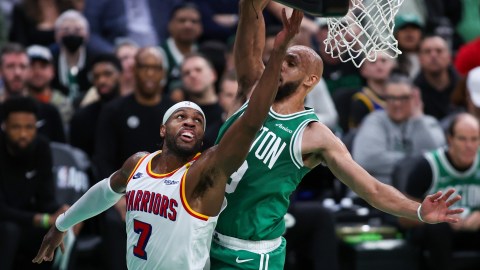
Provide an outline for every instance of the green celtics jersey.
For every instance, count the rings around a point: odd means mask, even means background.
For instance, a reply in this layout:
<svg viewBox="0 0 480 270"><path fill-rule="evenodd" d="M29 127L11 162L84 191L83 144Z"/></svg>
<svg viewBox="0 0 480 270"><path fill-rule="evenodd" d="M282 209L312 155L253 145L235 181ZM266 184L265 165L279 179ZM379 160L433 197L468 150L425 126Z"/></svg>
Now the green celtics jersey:
<svg viewBox="0 0 480 270"><path fill-rule="evenodd" d="M289 197L309 169L303 165L301 150L301 142L304 129L309 122L319 121L312 108L289 115L279 115L271 109L263 126L257 134L246 160L235 173L231 175L226 187L227 208L222 212L219 218L216 229L220 234L247 240L270 240L281 236L285 232L284 216L289 205ZM227 130L245 111L248 103L246 103L224 123L219 132L217 139L217 144Z"/></svg>
<svg viewBox="0 0 480 270"><path fill-rule="evenodd" d="M432 169L433 177L432 185L428 191L428 194L432 194L440 190L444 191L450 188L455 188L458 194L462 195L462 199L456 204L456 207L461 207L465 208L465 212L467 213L474 210L480 210L480 153L477 153L477 156L472 166L466 171L462 172L455 169L448 160L445 153L446 149L437 149L437 150L424 154Z"/></svg>

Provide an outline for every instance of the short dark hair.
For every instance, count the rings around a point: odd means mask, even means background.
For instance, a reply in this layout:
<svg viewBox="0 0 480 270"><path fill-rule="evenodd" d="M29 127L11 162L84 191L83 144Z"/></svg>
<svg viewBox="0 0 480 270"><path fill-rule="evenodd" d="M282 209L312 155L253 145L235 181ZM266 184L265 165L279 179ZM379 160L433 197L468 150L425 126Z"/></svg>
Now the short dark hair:
<svg viewBox="0 0 480 270"><path fill-rule="evenodd" d="M112 64L119 72L122 72L122 66L120 61L117 56L111 53L103 53L94 57L92 61L90 66L92 67L99 63L104 63L104 62Z"/></svg>
<svg viewBox="0 0 480 270"><path fill-rule="evenodd" d="M3 103L2 108L2 118L4 122L7 119L11 113L18 112L22 112L31 113L35 115L38 119L38 104L36 100L31 97L12 97L10 98L9 98Z"/></svg>
<svg viewBox="0 0 480 270"><path fill-rule="evenodd" d="M210 59L204 54L199 52L193 52L185 55L181 65L181 68L183 68L184 63L188 62L186 61L192 58L200 58L204 59L208 66L214 71L216 71L214 66Z"/></svg>
<svg viewBox="0 0 480 270"><path fill-rule="evenodd" d="M7 43L1 48L0 53L0 65L4 64L3 63L3 56L7 54L20 54L22 53L27 54L26 50L24 46L18 43L17 43L9 42L11 43Z"/></svg>
<svg viewBox="0 0 480 270"><path fill-rule="evenodd" d="M170 12L169 17L169 21L171 21L176 15L176 14L179 10L188 9L193 9L197 11L200 15L201 17L201 13L199 8L195 3L191 2L184 2L174 6Z"/></svg>
<svg viewBox="0 0 480 270"><path fill-rule="evenodd" d="M393 73L389 78L387 82L387 84L405 84L409 86L409 87L413 89L415 87L411 79L407 76L403 74L399 73Z"/></svg>

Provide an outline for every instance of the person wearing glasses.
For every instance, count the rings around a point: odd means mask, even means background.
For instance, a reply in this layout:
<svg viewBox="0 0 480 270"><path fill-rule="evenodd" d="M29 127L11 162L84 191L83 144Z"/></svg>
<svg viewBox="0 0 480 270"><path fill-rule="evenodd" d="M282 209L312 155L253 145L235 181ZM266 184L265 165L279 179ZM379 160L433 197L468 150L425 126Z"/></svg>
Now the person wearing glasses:
<svg viewBox="0 0 480 270"><path fill-rule="evenodd" d="M391 174L397 162L406 157L422 153L426 151L432 150L445 144L445 137L442 129L437 120L430 116L423 114L423 104L418 89L414 87L412 83L408 77L399 75L393 75L389 80L386 87L384 98L386 102L385 110L372 112L364 120L355 137L352 150L354 159L371 174L376 178L387 184L391 184Z"/></svg>

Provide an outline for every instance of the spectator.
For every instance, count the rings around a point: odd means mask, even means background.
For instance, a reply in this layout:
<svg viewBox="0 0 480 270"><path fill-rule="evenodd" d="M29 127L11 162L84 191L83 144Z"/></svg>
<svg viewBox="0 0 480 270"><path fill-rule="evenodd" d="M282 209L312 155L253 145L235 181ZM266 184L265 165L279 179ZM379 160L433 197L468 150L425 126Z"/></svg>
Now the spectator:
<svg viewBox="0 0 480 270"><path fill-rule="evenodd" d="M192 0L199 8L201 13L202 25L204 26L204 30L202 38L204 40L215 40L223 42L226 42L228 38L234 35L237 28L238 14L238 1L222 0L213 1L207 0Z"/></svg>
<svg viewBox="0 0 480 270"><path fill-rule="evenodd" d="M480 129L478 119L467 113L463 113L456 116L447 131L448 148L441 148L425 154L423 159L419 160L408 177L406 193L420 201L425 197L427 193L446 190L450 187L454 187L463 198L459 201L459 206L465 209L459 222L455 224L437 224L433 225L402 220L403 224L408 227L414 227L410 230L411 242L430 253L427 260L428 269L443 270L454 269L451 256L454 248L471 249L479 251L480 231L480 177L478 173L480 169L479 164Z"/></svg>
<svg viewBox="0 0 480 270"><path fill-rule="evenodd" d="M0 103L5 100L13 97L24 96L28 96L27 79L28 81L30 70L30 65L29 58L25 50L20 44L12 43L7 43L2 49L0 53L0 74L3 78L5 87L3 92L3 96L0 97ZM52 141L62 142L66 142L64 129L60 115L58 111L53 105L39 102L38 105L39 107L37 127L39 132L48 138Z"/></svg>
<svg viewBox="0 0 480 270"><path fill-rule="evenodd" d="M182 81L186 96L186 100L191 101L200 106L208 120L208 124L205 131L202 149L206 149L214 145L219 130L223 123L222 115L223 110L219 103L219 100L216 91L215 84L217 77L212 64L203 56L199 54L191 54L186 56L181 67Z"/></svg>
<svg viewBox="0 0 480 270"><path fill-rule="evenodd" d="M450 97L458 81L459 76L451 65L451 53L445 40L438 36L430 36L424 38L420 45L420 58L421 71L414 81L414 84L420 89L424 105L424 113L434 117L439 121L451 112L453 107L450 101Z"/></svg>
<svg viewBox="0 0 480 270"><path fill-rule="evenodd" d="M459 35L462 38L463 42L469 42L480 36L480 20L479 16L480 8L480 1L469 1L465 0L463 1L458 1L461 6L461 10L460 17L458 22L455 26L455 30Z"/></svg>
<svg viewBox="0 0 480 270"><path fill-rule="evenodd" d="M467 76L466 83L466 88L468 89L467 100L468 101L467 106L467 112L468 112L473 115L479 119L480 119L480 67L477 67L470 71Z"/></svg>
<svg viewBox="0 0 480 270"><path fill-rule="evenodd" d="M456 69L462 76L466 76L469 71L474 68L480 65L480 37L468 43L461 47L456 55L454 64Z"/></svg>
<svg viewBox="0 0 480 270"><path fill-rule="evenodd" d="M437 120L430 116L423 115L421 108L421 99L418 92L406 77L397 77L392 78L387 84L385 95L386 105L385 111L376 111L367 116L358 131L353 143L353 158L374 177L387 184L391 184L391 176L394 166L403 158L431 150L444 145L445 141L443 132Z"/></svg>
<svg viewBox="0 0 480 270"><path fill-rule="evenodd" d="M468 74L466 78L461 78L451 97L452 104L455 106L455 111L448 116L443 119L441 123L444 130L447 131L448 128L453 120L454 120L458 113L466 112L474 116L478 119L480 119L480 66L471 70Z"/></svg>
<svg viewBox="0 0 480 270"><path fill-rule="evenodd" d="M170 93L169 84L174 83L181 80L181 74L180 67L185 56L190 53L197 51L197 42L203 30L201 20L201 15L197 6L191 3L186 3L174 7L170 14L170 19L168 25L169 38L161 45L166 54L168 63L167 80L167 89Z"/></svg>
<svg viewBox="0 0 480 270"><path fill-rule="evenodd" d="M34 267L30 262L49 227L54 223L58 215L66 210L65 206L59 208L55 200L55 185L52 173L52 159L48 141L37 135L37 104L32 98L24 97L17 97L6 100L3 106L3 122L0 137L0 227L4 235L0 244L0 268L5 270L16 269L49 269L49 265L42 267Z"/></svg>
<svg viewBox="0 0 480 270"><path fill-rule="evenodd" d="M27 48L27 53L30 60L30 75L28 79L28 87L30 95L34 97L41 102L54 105L59 111L65 126L67 126L70 119L73 113L73 106L70 100L60 91L51 87L51 83L54 76L53 58L49 49L45 47L37 45L33 45Z"/></svg>
<svg viewBox="0 0 480 270"><path fill-rule="evenodd" d="M118 43L115 49L115 53L117 57L120 61L122 65L122 72L120 80L120 95L123 96L133 93L135 85L134 69L135 63L135 56L139 48L137 44L132 41L126 40Z"/></svg>
<svg viewBox="0 0 480 270"><path fill-rule="evenodd" d="M334 58L329 54L325 52L325 44L322 42L328 37L328 27L326 19L322 18L317 20L319 27L318 31L315 36L315 40L318 45L318 52L322 59L324 64L324 71L322 76L324 79L331 94L334 95L338 90L349 89L358 89L365 85L357 67L350 61L346 62L342 62L338 57Z"/></svg>
<svg viewBox="0 0 480 270"><path fill-rule="evenodd" d="M55 22L60 14L66 10L74 8L72 1L46 0L39 1L37 0L24 0L14 6L12 16L12 24L10 29L9 40L13 42L19 43L24 46L37 45L49 46L55 42L54 27Z"/></svg>
<svg viewBox="0 0 480 270"><path fill-rule="evenodd" d="M14 43L7 43L2 48L0 54L0 75L3 81L3 88L0 92L0 103L12 96L20 96L29 94L24 84L28 78L29 60L24 48L20 44Z"/></svg>
<svg viewBox="0 0 480 270"><path fill-rule="evenodd" d="M214 41L206 41L201 44L198 48L198 53L202 54L205 58L209 60L213 67L215 72L219 78L226 72L226 68L227 60L226 56L228 52L227 46L223 42L212 40ZM219 84L219 80L217 80L215 84L216 89L219 89L220 85Z"/></svg>
<svg viewBox="0 0 480 270"><path fill-rule="evenodd" d="M420 71L419 52L419 47L422 36L423 25L419 18L412 14L404 14L395 16L395 22L394 35L398 42L398 46L402 53L398 56L397 61L398 70L402 73L409 76L412 79L416 77Z"/></svg>
<svg viewBox="0 0 480 270"><path fill-rule="evenodd" d="M79 148L85 152L91 159L93 156L95 144L95 135L97 128L98 116L100 113L103 106L108 102L119 96L120 80L122 69L121 63L115 55L111 54L100 54L92 61L92 70L91 72L93 84L93 90L98 95L99 99L76 111L70 124L70 136L69 136L71 145Z"/></svg>
<svg viewBox="0 0 480 270"><path fill-rule="evenodd" d="M381 54L377 55L377 59L373 62L365 61L360 68L360 72L362 76L366 81L365 86L358 92L352 96L351 106L349 120L350 129L359 127L366 115L375 110L383 110L385 107L385 102L384 98L388 79L395 65L395 61L382 52Z"/></svg>
<svg viewBox="0 0 480 270"><path fill-rule="evenodd" d="M94 52L85 47L89 37L89 25L87 20L80 12L73 10L68 10L60 15L55 24L55 36L58 47L54 48L53 52L56 74L52 84L53 87L60 90L72 100L76 104L82 92L86 91L90 88L91 84L87 76L90 69L88 65L94 56Z"/></svg>
<svg viewBox="0 0 480 270"><path fill-rule="evenodd" d="M163 80L165 73L163 66L164 60L158 47L149 47L140 49L135 58L136 63L134 71L136 83L136 87L133 94L117 99L105 106L100 113L96 138L96 144L94 154L94 159L99 171L99 178L108 177L116 168L121 167L123 161L133 154L141 150L154 151L158 142L158 132L157 128L162 123L160 118L172 104L168 97L163 96L163 89L160 83ZM154 123L160 124L157 127Z"/></svg>
<svg viewBox="0 0 480 270"><path fill-rule="evenodd" d="M235 100L238 88L238 84L236 75L234 71L227 71L222 78L220 84L220 90L218 95L219 105L223 108L222 118L224 122L228 116L227 114L229 110L233 104Z"/></svg>
<svg viewBox="0 0 480 270"><path fill-rule="evenodd" d="M88 42L88 46L91 50L95 50L99 52L103 52L112 53L114 49L114 45L117 38L126 37L128 33L127 26L127 18L125 12L124 2L116 0L85 0L83 12L89 24L89 29L90 33Z"/></svg>
<svg viewBox="0 0 480 270"><path fill-rule="evenodd" d="M170 14L173 8L177 5L183 3L183 0L122 0L124 1L127 20L128 36L130 40L135 40L140 47L151 46L155 46L160 44L165 41L168 35L167 31L169 18L166 14ZM158 11L162 12L163 16L159 16Z"/></svg>

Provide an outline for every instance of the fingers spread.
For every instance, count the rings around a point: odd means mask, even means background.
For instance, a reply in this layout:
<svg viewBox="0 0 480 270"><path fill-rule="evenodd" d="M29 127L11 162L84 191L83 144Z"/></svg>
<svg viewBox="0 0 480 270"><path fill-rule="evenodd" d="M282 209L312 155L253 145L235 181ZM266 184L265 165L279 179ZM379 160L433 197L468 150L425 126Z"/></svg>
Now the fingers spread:
<svg viewBox="0 0 480 270"><path fill-rule="evenodd" d="M458 218L448 217L446 217L445 220L445 222L452 223L456 223L460 220Z"/></svg>
<svg viewBox="0 0 480 270"><path fill-rule="evenodd" d="M442 193L443 192L439 191L437 193L427 196L428 200L432 202L434 202L439 198L441 197Z"/></svg>
<svg viewBox="0 0 480 270"><path fill-rule="evenodd" d="M446 202L447 207L450 207L451 206L460 200L461 200L461 196L459 195L457 195L457 196L450 200Z"/></svg>
<svg viewBox="0 0 480 270"><path fill-rule="evenodd" d="M464 209L463 208L459 208L457 209L452 209L447 211L446 214L449 215L455 215L463 213Z"/></svg>
<svg viewBox="0 0 480 270"><path fill-rule="evenodd" d="M454 189L449 189L442 197L441 199L446 201L455 191Z"/></svg>

